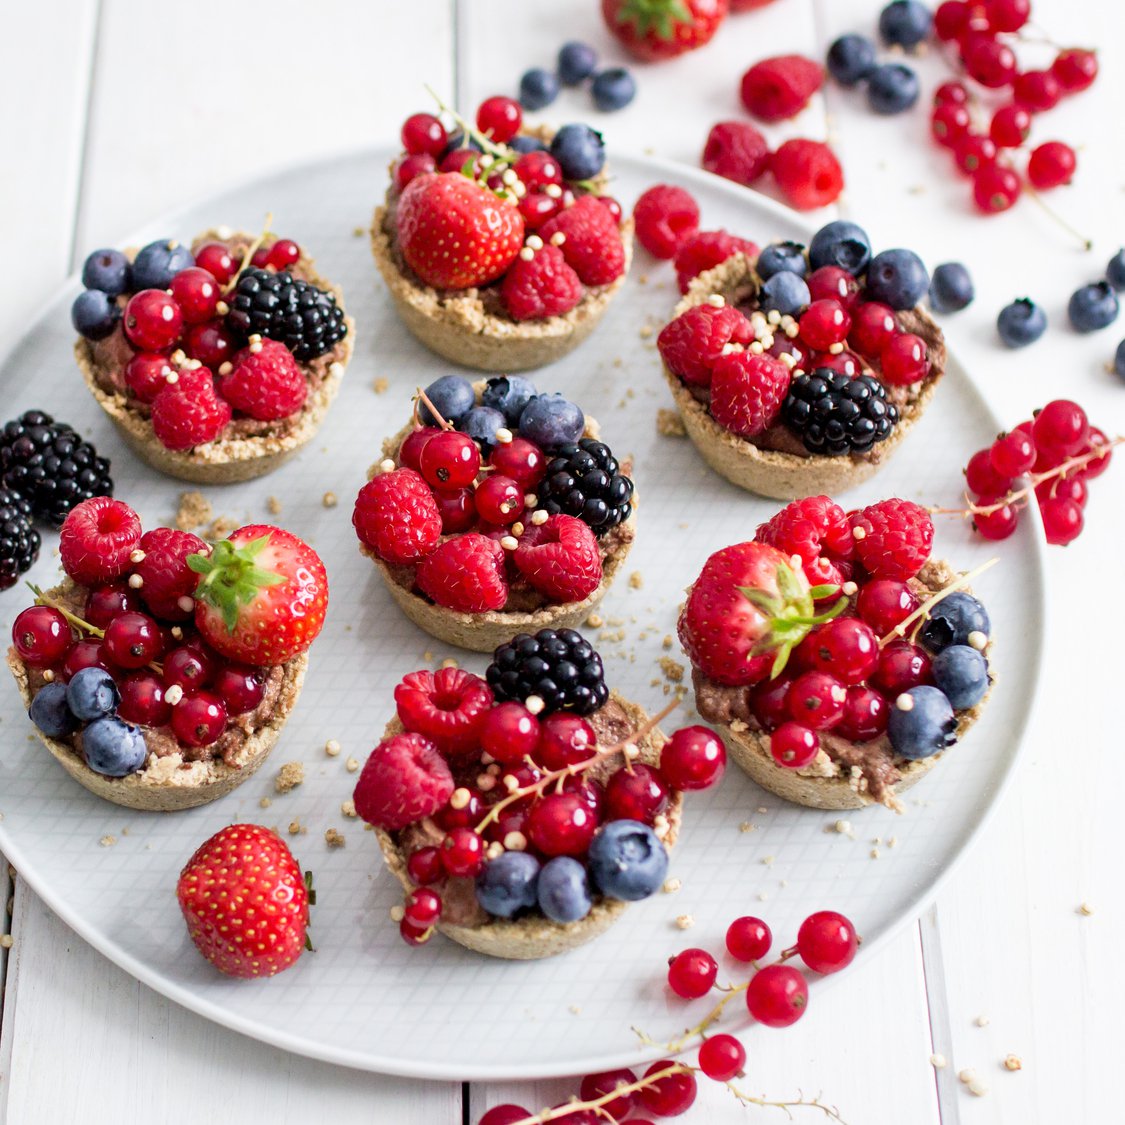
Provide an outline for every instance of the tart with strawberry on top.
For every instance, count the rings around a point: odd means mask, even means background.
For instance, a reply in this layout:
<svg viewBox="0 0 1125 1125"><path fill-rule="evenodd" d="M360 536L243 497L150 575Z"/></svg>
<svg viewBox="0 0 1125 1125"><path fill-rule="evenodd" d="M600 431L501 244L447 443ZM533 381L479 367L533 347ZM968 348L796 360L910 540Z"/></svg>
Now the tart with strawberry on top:
<svg viewBox="0 0 1125 1125"><path fill-rule="evenodd" d="M226 483L251 479L273 471L301 450L318 431L336 394L353 349L354 323L343 310L341 290L318 275L310 259L293 240L213 230L202 233L190 246L166 239L148 244L133 255L110 249L92 252L81 273L86 288L74 302L71 319L80 336L75 346L76 359L91 393L133 451L152 467L177 478L202 483Z"/></svg>
<svg viewBox="0 0 1125 1125"><path fill-rule="evenodd" d="M989 661L991 624L985 608L946 562L932 558L933 525L926 510L907 500L891 499L848 513L824 495L793 502L757 530L756 539L720 550L710 557L690 589L678 623L679 638L691 662L697 710L719 729L732 757L759 785L797 804L824 809L858 808L877 802L901 812L900 795L924 776L979 718L992 685Z"/></svg>
<svg viewBox="0 0 1125 1125"><path fill-rule="evenodd" d="M371 234L372 252L403 323L426 347L462 365L485 371L517 371L540 367L563 357L590 334L624 281L632 253L632 224L615 199L606 194L605 148L601 135L584 124L568 124L555 131L521 132L522 110L513 99L493 96L479 106L474 130L463 123L452 137L438 117L422 112L409 117L402 128L403 153L393 165L385 203L376 209Z"/></svg>
<svg viewBox="0 0 1125 1125"><path fill-rule="evenodd" d="M601 601L628 554L634 538L635 518L631 461L619 461L578 406L557 394L541 394L522 376L495 377L474 385L459 375L443 376L419 394L414 421L383 444L384 457L357 496L352 519L363 551L375 563L391 595L410 619L439 640L487 653L519 631L579 626Z"/></svg>
<svg viewBox="0 0 1125 1125"><path fill-rule="evenodd" d="M836 221L818 231L807 248L789 241L770 244L754 257L739 253L695 278L657 339L664 373L691 440L711 467L735 485L765 496L790 499L819 492L838 494L872 477L889 458L924 412L945 369L946 351L941 331L919 304L929 289L927 268L913 251L892 248L873 257L867 234L853 222Z"/></svg>
<svg viewBox="0 0 1125 1125"><path fill-rule="evenodd" d="M300 693L307 666L307 650L322 628L328 595L325 567L313 549L291 533L270 525L250 525L211 545L189 532L161 527L143 533L139 516L123 501L98 496L77 505L62 524L59 549L66 579L16 616L7 661L41 741L70 775L96 795L132 809L167 811L195 807L225 795L256 771L272 749Z"/></svg>
<svg viewBox="0 0 1125 1125"><path fill-rule="evenodd" d="M483 679L457 668L410 672L394 691L397 714L365 764L353 794L357 813L374 827L388 867L406 891L406 904L392 912L407 943L422 944L436 929L463 946L494 957L525 960L551 956L582 945L606 930L630 903L653 895L663 884L680 825L683 792L716 784L726 765L722 741L702 726L683 728L667 739L656 726L671 708L650 719L641 707L607 689L600 655L574 630L543 630L534 635L520 634L497 649Z"/></svg>

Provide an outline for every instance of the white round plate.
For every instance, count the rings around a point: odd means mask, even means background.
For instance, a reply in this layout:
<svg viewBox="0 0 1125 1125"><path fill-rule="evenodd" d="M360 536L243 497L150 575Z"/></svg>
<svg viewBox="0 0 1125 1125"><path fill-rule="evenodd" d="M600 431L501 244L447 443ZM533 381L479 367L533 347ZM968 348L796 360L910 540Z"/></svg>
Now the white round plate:
<svg viewBox="0 0 1125 1125"><path fill-rule="evenodd" d="M762 914L785 945L812 909L837 908L855 919L869 957L894 928L913 917L971 840L1011 772L1035 692L1042 638L1043 570L1038 528L1025 524L1006 544L985 545L956 520L938 520L937 552L965 570L998 553L1002 561L975 584L994 621L997 689L980 723L908 797L900 817L881 807L849 814L855 837L831 831L836 815L786 805L759 790L733 766L719 789L687 799L685 828L671 865L683 888L634 905L612 931L575 953L536 963L505 963L475 955L439 937L420 950L405 946L387 912L402 897L363 824L340 813L356 779L346 760L364 761L393 709L392 689L405 672L453 656L477 672L488 662L433 641L401 617L355 542L350 507L384 436L404 424L413 391L452 367L423 349L398 323L361 232L382 193L391 152L355 154L271 175L138 231L133 244L224 224L256 231L271 211L274 229L311 250L322 272L342 285L358 327L355 357L320 437L301 458L260 482L205 490L217 512L247 522L269 519L268 498L280 500L278 522L310 540L323 555L331 578L331 606L324 634L314 646L305 693L269 763L232 796L192 812L141 815L101 801L69 779L33 737L13 686L1 691L0 846L39 895L86 940L140 980L212 1020L295 1052L370 1070L436 1079L530 1078L576 1073L655 1058L630 1029L667 1041L703 1014L707 1002L671 1003L663 983L666 956L689 944L721 950L726 923L740 913ZM611 684L653 711L665 703L660 659L683 660L677 645L667 648L683 589L714 549L745 538L780 505L736 490L707 469L688 441L658 435L655 411L670 402L659 372L654 336L677 298L671 268L639 252L632 277L594 336L569 358L534 375L540 389L563 391L601 421L603 436L618 453L633 453L640 492L639 531L629 569L603 605L599 643ZM193 950L173 895L178 872L193 850L218 828L240 820L277 827L319 886L311 933L317 949L277 978L247 983L223 978ZM0 369L6 416L37 406L71 421L112 457L118 496L136 505L147 528L171 520L185 486L138 463L83 389L73 362L68 306L79 286L72 280ZM954 361L928 414L883 474L846 498L850 506L893 495L948 505L958 497L961 465L1001 428ZM705 174L652 160L620 158L613 189L627 206L653 181L680 183L696 194L708 228L723 226L759 241L809 237L808 225L770 200ZM304 762L306 782L285 796L273 792L277 769L289 760ZM56 572L51 535L31 579L48 585ZM14 589L2 595L5 627L29 599ZM326 848L329 827L345 833L345 848ZM327 739L340 740L342 755L325 756ZM696 922L687 934L674 924L685 913ZM321 503L329 490L341 500L332 510ZM884 840L877 862L870 856L875 836Z"/></svg>

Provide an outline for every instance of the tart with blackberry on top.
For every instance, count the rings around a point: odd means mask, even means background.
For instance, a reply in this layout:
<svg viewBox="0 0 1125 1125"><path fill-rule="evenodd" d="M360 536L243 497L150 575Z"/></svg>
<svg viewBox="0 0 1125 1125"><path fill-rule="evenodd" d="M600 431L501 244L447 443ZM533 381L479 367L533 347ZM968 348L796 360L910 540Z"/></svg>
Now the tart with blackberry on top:
<svg viewBox="0 0 1125 1125"><path fill-rule="evenodd" d="M409 673L395 690L396 713L364 767L353 794L357 813L373 826L388 867L406 891L406 905L393 911L405 941L420 945L436 929L464 947L495 957L525 960L551 956L579 946L603 933L630 903L650 896L662 886L680 825L683 790L705 788L719 780L726 765L722 741L703 727L684 728L667 739L656 727L667 711L650 719L642 708L607 688L600 657L579 632L543 630L534 635L520 634L497 650L484 678L456 668Z"/></svg>
<svg viewBox="0 0 1125 1125"><path fill-rule="evenodd" d="M711 467L735 485L765 496L790 499L819 492L838 494L868 479L886 462L924 412L945 369L946 351L942 332L920 305L930 283L924 264L911 250L893 249L873 256L867 234L855 224L838 220L819 230L807 249L794 243L771 243L754 258L740 253L696 277L657 340L666 378L691 440Z"/></svg>
<svg viewBox="0 0 1125 1125"><path fill-rule="evenodd" d="M166 811L195 807L224 795L254 773L272 749L300 693L307 665L307 650L322 628L328 600L324 565L310 546L283 529L267 525L246 526L213 545L186 531L158 527L142 534L139 516L124 502L99 496L77 504L62 525L59 549L66 579L16 616L7 661L40 739L69 774L93 793L117 804L141 810Z"/></svg>
<svg viewBox="0 0 1125 1125"><path fill-rule="evenodd" d="M410 619L440 640L487 653L519 631L579 626L601 601L632 547L635 521L631 462L620 462L597 436L597 423L559 394L541 394L522 376L496 377L476 384L452 374L435 381L418 397L414 421L384 443L383 458L357 496L352 519L364 553L374 561L391 595Z"/></svg>
<svg viewBox="0 0 1125 1125"><path fill-rule="evenodd" d="M72 320L80 335L74 351L88 388L128 444L147 464L174 477L200 483L226 483L251 479L275 470L313 438L337 393L353 347L354 323L343 310L341 290L318 275L312 261L293 240L212 230L204 233L189 247L168 239L150 243L132 257L115 250L97 250L87 258L82 275L86 288L73 304Z"/></svg>
<svg viewBox="0 0 1125 1125"><path fill-rule="evenodd" d="M931 557L933 526L928 512L910 501L890 499L847 513L824 495L793 502L757 530L756 539L720 550L709 558L690 590L677 627L681 643L691 662L697 710L719 729L732 757L759 785L797 804L826 809L858 808L877 802L901 812L900 794L924 776L979 718L990 690L990 621L986 610L946 562Z"/></svg>
<svg viewBox="0 0 1125 1125"><path fill-rule="evenodd" d="M517 371L540 367L561 358L590 334L623 283L632 255L632 222L606 192L605 148L601 135L584 124L567 124L556 131L521 132L522 110L512 98L488 98L478 109L476 130L459 121L459 130L451 137L438 117L423 112L409 117L402 128L403 153L391 167L385 203L376 209L371 234L372 252L403 324L428 348L459 364L485 371Z"/></svg>

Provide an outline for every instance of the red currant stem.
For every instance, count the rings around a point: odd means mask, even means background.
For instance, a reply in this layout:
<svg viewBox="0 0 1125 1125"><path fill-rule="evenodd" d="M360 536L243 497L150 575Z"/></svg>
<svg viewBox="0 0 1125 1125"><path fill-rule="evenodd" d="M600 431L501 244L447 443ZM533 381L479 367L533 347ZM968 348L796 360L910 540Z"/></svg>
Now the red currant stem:
<svg viewBox="0 0 1125 1125"><path fill-rule="evenodd" d="M243 256L237 271L222 290L224 296L232 292L236 287L241 276L246 269L250 268L254 254L260 249L270 231L273 218L272 212L267 212L262 231L246 250Z"/></svg>
<svg viewBox="0 0 1125 1125"><path fill-rule="evenodd" d="M424 84L424 88L436 102L440 111L449 115L461 129L465 135L471 137L482 145L483 151L506 164L511 163L513 150L494 141L470 124L455 110L448 106L428 84ZM488 171L495 171L495 164Z"/></svg>
<svg viewBox="0 0 1125 1125"><path fill-rule="evenodd" d="M746 991L749 985L749 981L743 984L730 986L726 993L699 1023L687 1029L676 1039L666 1043L659 1043L634 1026L632 1029L645 1045L658 1047L674 1054L680 1053L697 1037L702 1038L705 1032L719 1020L727 1004L737 995Z"/></svg>
<svg viewBox="0 0 1125 1125"><path fill-rule="evenodd" d="M879 640L880 647L903 637L915 621L923 621L933 607L952 593L961 589L999 562L999 557L994 557L975 569L960 576L944 588L930 597L902 621L889 633Z"/></svg>
<svg viewBox="0 0 1125 1125"><path fill-rule="evenodd" d="M1024 184L1024 191L1056 224L1081 243L1084 251L1091 251L1094 245L1094 241L1080 232L1044 201L1040 193L1031 184Z"/></svg>
<svg viewBox="0 0 1125 1125"><path fill-rule="evenodd" d="M836 1107L824 1104L819 1098L806 1099L800 1093L797 1099L785 1101L768 1099L747 1094L729 1081L723 1083L740 1103L765 1108L772 1108L784 1110L788 1116L792 1117L790 1110L796 1108L817 1108L829 1119L847 1125Z"/></svg>
<svg viewBox="0 0 1125 1125"><path fill-rule="evenodd" d="M454 430L454 425L443 417L423 390L419 388L416 394L414 405L414 419L416 424L422 425L419 415L419 403L424 404L429 410L438 423L440 428L444 430Z"/></svg>
<svg viewBox="0 0 1125 1125"><path fill-rule="evenodd" d="M1051 37L1044 29L1029 21L1020 31L1015 34L1015 38L1024 43L1049 46L1058 51L1065 49ZM1038 34L1032 35L1026 34L1029 29L1033 30Z"/></svg>

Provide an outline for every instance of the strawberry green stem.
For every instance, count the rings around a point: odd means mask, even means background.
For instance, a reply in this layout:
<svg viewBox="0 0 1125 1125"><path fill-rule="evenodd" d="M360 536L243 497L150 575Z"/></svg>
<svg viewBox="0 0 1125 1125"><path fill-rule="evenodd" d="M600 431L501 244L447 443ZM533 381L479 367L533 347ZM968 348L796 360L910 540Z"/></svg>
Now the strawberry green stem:
<svg viewBox="0 0 1125 1125"><path fill-rule="evenodd" d="M241 606L251 603L263 589L285 581L283 576L256 566L256 558L269 543L272 536L268 533L242 546L237 546L229 540L222 540L214 545L209 556L198 553L187 556L189 568L201 576L194 597L219 609L228 632L233 632L237 624Z"/></svg>

